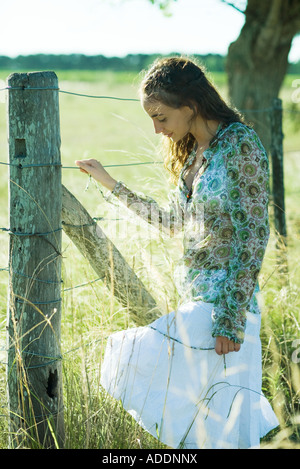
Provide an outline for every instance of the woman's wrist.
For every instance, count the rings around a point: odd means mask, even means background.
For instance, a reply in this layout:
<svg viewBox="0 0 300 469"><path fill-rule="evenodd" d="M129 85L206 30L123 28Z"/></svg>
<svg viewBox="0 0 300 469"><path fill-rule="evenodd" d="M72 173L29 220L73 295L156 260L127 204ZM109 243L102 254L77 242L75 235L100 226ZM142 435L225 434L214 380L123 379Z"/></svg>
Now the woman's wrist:
<svg viewBox="0 0 300 469"><path fill-rule="evenodd" d="M94 179L102 184L106 188L111 191L113 190L117 182L114 178L112 178L108 172L104 168L101 163L94 159L87 160L76 160L75 163L80 169L80 171L90 175Z"/></svg>
<svg viewBox="0 0 300 469"><path fill-rule="evenodd" d="M107 173L107 177L105 178L102 177L101 179L96 177L97 180L106 188L110 191L113 191L114 188L117 183L117 181L109 175Z"/></svg>

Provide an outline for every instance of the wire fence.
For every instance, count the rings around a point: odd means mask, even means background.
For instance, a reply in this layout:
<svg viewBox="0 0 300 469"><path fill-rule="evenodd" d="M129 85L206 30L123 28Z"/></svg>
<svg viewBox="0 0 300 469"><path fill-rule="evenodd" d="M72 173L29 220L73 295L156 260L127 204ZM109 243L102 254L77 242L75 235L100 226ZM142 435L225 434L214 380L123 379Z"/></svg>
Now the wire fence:
<svg viewBox="0 0 300 469"><path fill-rule="evenodd" d="M7 86L0 89L0 91L23 90L29 91L31 90L35 91L36 90L54 90L59 92L59 93L71 95L88 98L97 99L105 99L123 101L140 102L140 100L136 98L132 98L120 97L105 95L93 95L63 90L59 88L47 87L42 88L24 87L13 87ZM244 110L242 109L239 111L244 112L251 112L255 113L268 112L272 111L274 109L271 105L270 107L259 109ZM287 112L299 114L300 110L294 109L283 109Z"/></svg>
<svg viewBox="0 0 300 469"><path fill-rule="evenodd" d="M59 91L60 93L72 95L89 98L98 99L106 99L122 101L127 101L140 102L140 100L136 98L127 98L110 96L100 95L91 95L63 90L59 88L47 87L42 88L26 87L13 87L7 86L5 87L0 89L0 91L22 90L52 90Z"/></svg>
<svg viewBox="0 0 300 469"><path fill-rule="evenodd" d="M13 87L7 86L0 89L0 91L25 90L54 90L64 94L75 95L75 96L98 99L105 99L123 101L128 101L139 102L139 99L131 98L125 98L112 96L96 95L91 95L72 92L51 87L38 88L26 87ZM47 167L56 166L62 169L71 169L80 170L79 166L65 166L60 163L34 164L11 163L0 161L0 165L11 166L17 167L20 169L39 167ZM148 165L163 164L162 161L151 161L147 162L141 162L129 163L115 164L103 165L104 168L121 167ZM17 236L17 235L24 236L44 236L52 233L53 232L41 233L19 233L12 231L8 228L0 227L0 231ZM88 285L102 279L102 277L71 288L64 289L63 291L69 291L73 289ZM93 217L94 222L106 219L102 217ZM9 272L9 267L0 268L0 272ZM16 273L20 276L24 274ZM80 226L86 226L85 224ZM103 195L101 189L100 191Z"/></svg>
<svg viewBox="0 0 300 469"><path fill-rule="evenodd" d="M0 89L0 92L8 91L12 91L15 89L27 91L46 90L54 90L64 94L93 99L103 99L132 102L140 102L140 100L135 98L127 98L114 96L100 95L93 95L74 92L69 91L58 88L31 88L29 87L15 88L8 86ZM0 165L13 166L23 169L38 167L45 167L56 166L62 169L72 169L79 170L79 167L75 166L65 166L60 163L38 164L33 164L11 163L0 161ZM62 227L47 233L21 233L9 230L11 228L0 227L0 231L5 232L14 236L46 236L64 228ZM120 164L114 164L104 165L104 168L146 165L162 164L162 161L150 161L148 162L139 162ZM67 288L63 288L62 292L68 292L72 290L89 286L104 279L104 277L99 277L84 283ZM14 270L13 274L23 276L31 280L44 283L59 283L63 284L63 280L51 281L53 280L42 280L35 277L28 276L21 272L15 272ZM72 349L64 353L63 355L68 354L85 346L88 346L97 342L103 341L103 338L96 340ZM271 112L275 109L269 106L268 108L248 110L246 112L261 113ZM43 356L42 354L38 354L39 357L44 358L51 359L51 362L64 359L62 355L55 357ZM296 109L283 109L284 112L295 114L300 114L300 110ZM102 217L93 217L93 224L106 219ZM0 272L10 273L11 271L9 267L0 268ZM45 366L49 364L49 362L35 365L33 367ZM3 348L0 352L7 352L7 350ZM0 360L0 364L6 364L6 363ZM62 301L60 299L55 301ZM82 227L87 225L81 225Z"/></svg>
<svg viewBox="0 0 300 469"><path fill-rule="evenodd" d="M7 86L0 89L0 92L17 90L30 91L42 90L51 91L57 91L60 93L81 97L95 99L103 99L134 102L140 102L140 99L103 95L95 95L73 92L52 87L45 87L41 88L33 87L15 87ZM34 164L11 163L0 161L0 165L10 166L14 166L22 169L38 167L45 167L56 166L62 169L72 169L79 170L80 168L76 166L65 166L60 163ZM163 161L148 161L146 162L140 162L116 164L103 165L104 168L121 167L131 166L163 164ZM55 231L44 233L20 233L10 230L10 228L0 227L0 231L16 236L47 236ZM101 280L104 278L100 278L66 289L62 291L67 291L92 284L93 283ZM250 110L250 112L259 113L271 112L275 109L272 107L266 107L268 108ZM300 114L300 110L294 109L283 109L283 111L293 114ZM96 223L101 220L106 220L102 217L93 217L93 222ZM9 267L0 268L0 272L9 272ZM13 272L14 274L21 275L25 274ZM103 196L103 194L98 185L99 190ZM43 281L35 278L34 280ZM60 227L57 231L62 229ZM85 224L80 226L86 226Z"/></svg>
<svg viewBox="0 0 300 469"><path fill-rule="evenodd" d="M82 97L96 99L103 99L125 101L140 102L140 100L135 98L128 98L104 95L92 95L68 91L53 87L45 87L41 88L35 87L15 87L7 86L0 89L0 91L6 91L21 90L26 91L47 90L54 90L60 93ZM77 166L66 166L59 163L33 164L11 163L0 161L0 165L11 166L17 167L20 169L39 167L47 167L56 166L62 169L74 169L78 171L81 169ZM121 167L131 166L163 164L163 161L148 161L146 162L140 162L116 164L103 165L104 168ZM267 108L247 110L247 112L260 113L271 112L275 109L272 107L267 107ZM300 114L300 110L296 109L283 109L283 111L293 114ZM14 232L7 228L0 228L0 231L5 231L11 234L17 235L18 233ZM42 233L34 235L45 235L50 233ZM101 217L93 220L101 220ZM19 233L21 235L31 235L27 234ZM7 270L5 269L0 269L0 271ZM241 112L245 112L245 110L241 110ZM100 191L103 195L101 189Z"/></svg>
<svg viewBox="0 0 300 469"><path fill-rule="evenodd" d="M7 87L0 89L0 91L11 91L15 89L24 90L56 90L64 94L72 95L82 97L98 99L106 99L122 101L128 101L139 102L139 99L127 98L123 98L112 96L94 95L90 95L62 90L55 88L14 88L7 86ZM43 367L53 363L58 360L62 360L64 356L81 348L89 346L104 340L102 338L71 349L58 356L46 356L42 354L34 354L42 359L47 359L47 361L27 367L25 368L34 368ZM74 169L79 171L80 168L76 166L65 166L60 163L36 164L11 163L0 161L0 165L13 166L23 170L28 168L57 166L63 169ZM21 272L11 271L10 267L0 268L0 272L11 273L15 275L19 275L25 277L30 281L30 280L48 284L51 283L62 284L64 283L62 279L57 281L49 280L44 280L27 275ZM0 227L0 231L15 236L46 236L64 228L61 228L50 232L40 233L25 233L13 231L9 228L4 227ZM141 162L103 165L105 168L118 167L132 166L149 165L162 164L162 161L156 162L153 161L149 162ZM69 292L73 290L89 286L104 279L104 276L102 276L80 284L62 289L62 292ZM96 223L101 220L105 220L105 217L93 217L93 222L91 225ZM0 352L5 353L9 351L5 348L0 348ZM0 360L0 364L7 365L6 361ZM61 301L61 298L53 301L54 302ZM83 227L88 225L81 225L78 227ZM100 192L103 194L99 187ZM27 353L25 351L21 353Z"/></svg>

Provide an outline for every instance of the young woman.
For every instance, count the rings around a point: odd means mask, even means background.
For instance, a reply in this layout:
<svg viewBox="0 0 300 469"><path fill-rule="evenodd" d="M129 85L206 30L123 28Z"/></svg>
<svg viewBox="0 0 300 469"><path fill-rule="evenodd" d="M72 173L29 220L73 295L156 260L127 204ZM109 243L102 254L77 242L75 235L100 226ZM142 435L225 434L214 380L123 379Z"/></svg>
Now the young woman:
<svg viewBox="0 0 300 469"><path fill-rule="evenodd" d="M257 282L269 236L268 209L268 157L255 131L245 125L239 113L227 105L207 78L202 68L192 61L184 58L167 58L156 61L146 75L141 86L141 100L143 108L153 121L155 132L163 134L167 147L166 165L177 187L171 192L169 210L161 209L153 199L132 191L123 182L114 180L97 160L84 160L75 162L83 172L88 173L137 214L172 236L183 229L184 237L184 254L175 271L175 280L181 300L176 310L161 317L151 324L115 333L109 338L102 369L102 385L114 397L121 400L125 409L149 432L168 446L175 448L246 448L258 446L261 437L278 425L276 417L261 390L260 310L257 299L259 290Z"/></svg>

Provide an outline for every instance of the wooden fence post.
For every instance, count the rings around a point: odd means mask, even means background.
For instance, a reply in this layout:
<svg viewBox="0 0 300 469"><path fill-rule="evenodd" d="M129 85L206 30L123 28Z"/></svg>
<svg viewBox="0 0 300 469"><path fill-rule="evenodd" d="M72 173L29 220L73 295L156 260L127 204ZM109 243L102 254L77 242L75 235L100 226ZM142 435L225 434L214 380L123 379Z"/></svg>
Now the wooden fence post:
<svg viewBox="0 0 300 469"><path fill-rule="evenodd" d="M156 319L161 314L157 305L154 299L146 289L141 281L130 267L115 245L107 238L105 234L73 194L63 186L62 201L62 225L65 232L83 255L89 262L95 271L111 289L114 295L122 305L128 308L129 314L137 325L146 325Z"/></svg>
<svg viewBox="0 0 300 469"><path fill-rule="evenodd" d="M286 251L287 243L287 233L285 211L284 180L283 157L283 136L284 138L282 127L282 100L276 97L273 101L273 109L271 115L271 144L270 148L272 163L272 190L274 209L274 219L276 234L278 238L277 242L277 246L280 253L279 260L280 265L279 270L281 273L287 272L288 267Z"/></svg>
<svg viewBox="0 0 300 469"><path fill-rule="evenodd" d="M8 124L10 179L9 195L10 225L9 265L10 271L7 335L8 347L8 364L7 371L10 431L10 447L47 448L62 447L64 439L63 404L60 341L61 306L61 211L62 201L58 81L54 72L36 72L34 73L15 73L8 77L9 96L8 101Z"/></svg>

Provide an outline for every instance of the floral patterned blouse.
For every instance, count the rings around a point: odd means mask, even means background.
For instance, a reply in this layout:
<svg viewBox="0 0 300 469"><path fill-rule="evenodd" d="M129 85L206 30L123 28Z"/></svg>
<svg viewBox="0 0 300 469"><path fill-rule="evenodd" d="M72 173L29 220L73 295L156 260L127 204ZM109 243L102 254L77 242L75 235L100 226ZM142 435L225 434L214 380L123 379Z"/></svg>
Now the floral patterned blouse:
<svg viewBox="0 0 300 469"><path fill-rule="evenodd" d="M184 177L187 170L192 164L196 156L196 150L192 151L182 169L176 189L170 192L170 203L167 210L162 208L151 198L130 190L123 182L118 181L112 193L129 208L148 222L172 236L183 229L183 241L184 253L175 270L175 282L182 301L188 300L209 302L214 304L212 316L213 322L212 336L225 336L237 343L243 343L247 310L256 313L260 312L255 296L259 289L257 281L269 237L268 200L269 167L268 158L260 140L254 130L243 124L235 122L226 127L219 126L217 133L207 150L203 153L204 163L194 177L191 190L186 186Z"/></svg>

